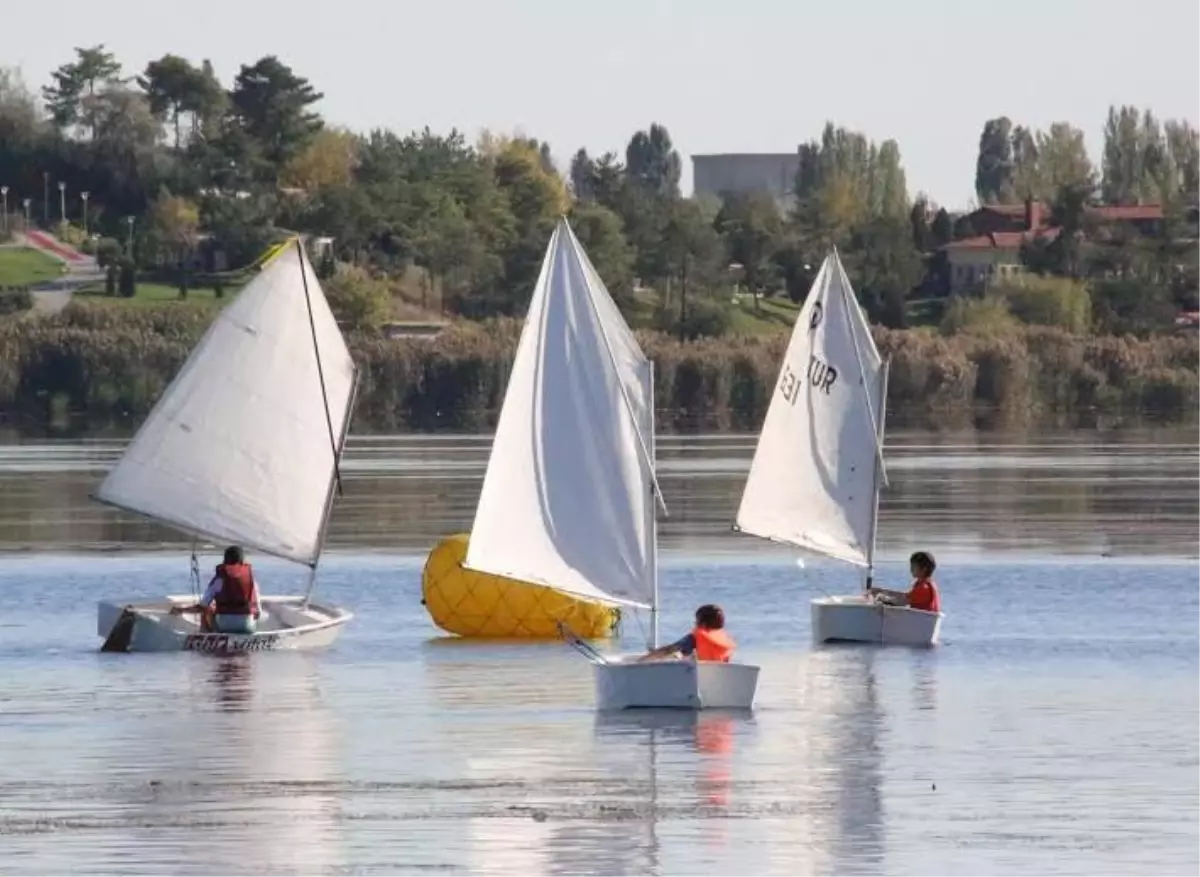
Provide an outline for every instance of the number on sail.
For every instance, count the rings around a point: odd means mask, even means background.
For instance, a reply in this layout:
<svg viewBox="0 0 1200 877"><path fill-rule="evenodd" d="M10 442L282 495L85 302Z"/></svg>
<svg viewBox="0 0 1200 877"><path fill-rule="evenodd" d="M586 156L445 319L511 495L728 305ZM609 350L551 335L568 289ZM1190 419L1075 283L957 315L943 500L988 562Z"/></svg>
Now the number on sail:
<svg viewBox="0 0 1200 877"><path fill-rule="evenodd" d="M785 364L782 371L780 379L780 391L783 396L789 403L794 405L797 396L800 383L795 374L791 369L789 365Z"/></svg>

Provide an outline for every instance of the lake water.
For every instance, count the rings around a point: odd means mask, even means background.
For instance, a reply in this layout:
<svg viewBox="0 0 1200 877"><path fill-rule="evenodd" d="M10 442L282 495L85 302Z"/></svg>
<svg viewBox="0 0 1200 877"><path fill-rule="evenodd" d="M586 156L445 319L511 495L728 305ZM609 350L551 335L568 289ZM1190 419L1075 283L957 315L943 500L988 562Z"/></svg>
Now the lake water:
<svg viewBox="0 0 1200 877"><path fill-rule="evenodd" d="M284 873L709 874L884 873L1195 874L1200 868L1200 603L1197 586L1198 488L1196 431L1059 435L1046 438L897 434L888 441L891 490L884 496L880 539L884 580L901 586L905 554L920 546L938 555L946 621L938 650L812 647L807 600L858 586L852 574L728 532L753 442L745 436L662 438L662 483L672 517L662 525L664 632L683 632L698 601L722 602L743 656L764 668L753 716L633 714L603 718L593 711L590 666L563 645L466 644L439 636L419 604L422 554L440 534L468 529L488 449L487 437L361 439L351 442L319 593L358 613L334 648L319 654L262 654L229 659L192 655L100 655L95 630L95 600L187 590L188 545L169 532L89 503L87 495L120 450L120 442L29 442L0 449L0 795L0 873ZM303 571L254 557L269 592L300 588ZM638 618L628 617L622 635L632 648L644 634Z"/></svg>

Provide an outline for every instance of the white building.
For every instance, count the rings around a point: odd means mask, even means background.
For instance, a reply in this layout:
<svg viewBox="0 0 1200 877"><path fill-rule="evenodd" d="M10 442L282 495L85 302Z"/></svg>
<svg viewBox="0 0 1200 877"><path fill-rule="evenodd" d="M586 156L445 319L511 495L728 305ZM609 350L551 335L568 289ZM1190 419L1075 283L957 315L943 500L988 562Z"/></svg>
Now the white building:
<svg viewBox="0 0 1200 877"><path fill-rule="evenodd" d="M726 194L764 192L773 196L783 210L791 209L795 201L794 190L795 177L799 167L799 156L797 152L785 153L745 153L692 155L694 196L720 198Z"/></svg>

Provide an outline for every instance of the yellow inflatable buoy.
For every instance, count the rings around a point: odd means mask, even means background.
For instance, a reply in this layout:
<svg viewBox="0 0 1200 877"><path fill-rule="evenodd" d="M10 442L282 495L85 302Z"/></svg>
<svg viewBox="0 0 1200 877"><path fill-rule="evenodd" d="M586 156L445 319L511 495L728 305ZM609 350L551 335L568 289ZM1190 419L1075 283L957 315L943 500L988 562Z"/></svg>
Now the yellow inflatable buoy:
<svg viewBox="0 0 1200 877"><path fill-rule="evenodd" d="M589 600L572 597L542 586L468 570L462 567L468 547L468 534L456 534L444 538L431 550L422 573L422 601L435 624L447 632L465 637L545 639L559 637L557 623L561 621L582 638L600 638L610 635L620 617L619 609Z"/></svg>

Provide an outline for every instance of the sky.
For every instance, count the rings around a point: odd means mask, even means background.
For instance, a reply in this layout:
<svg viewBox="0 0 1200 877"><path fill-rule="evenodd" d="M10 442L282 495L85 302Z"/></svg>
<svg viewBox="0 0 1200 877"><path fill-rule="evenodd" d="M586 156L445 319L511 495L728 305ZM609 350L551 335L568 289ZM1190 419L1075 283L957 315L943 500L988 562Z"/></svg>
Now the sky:
<svg viewBox="0 0 1200 877"><path fill-rule="evenodd" d="M73 47L105 43L132 73L166 52L211 61L227 86L241 65L273 53L325 94L318 108L328 122L362 131L378 127L407 130L520 132L549 142L561 170L581 145L594 154L623 150L631 134L655 121L667 126L684 162L684 191L691 190L690 154L729 152L788 152L819 134L826 120L899 144L911 193L923 192L943 207L965 207L974 196L974 165L983 121L1002 114L1033 128L1066 120L1084 129L1094 162L1099 159L1106 110L1113 103L1149 107L1161 118L1186 118L1196 125L1200 111L1200 6L1197 0L1008 0L1002 3L943 0L800 2L794 0L616 0L598 3L564 0L218 0L148 3L143 0L58 0L53 4L5 3L0 65L18 66L30 86L40 88L57 65L72 59Z"/></svg>

